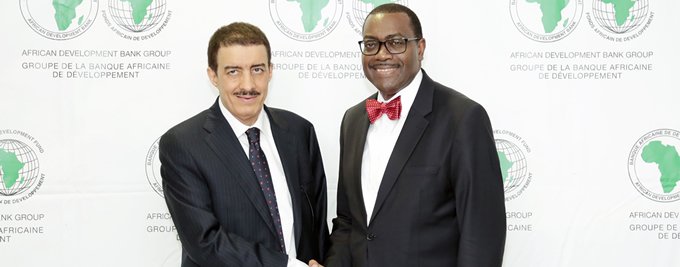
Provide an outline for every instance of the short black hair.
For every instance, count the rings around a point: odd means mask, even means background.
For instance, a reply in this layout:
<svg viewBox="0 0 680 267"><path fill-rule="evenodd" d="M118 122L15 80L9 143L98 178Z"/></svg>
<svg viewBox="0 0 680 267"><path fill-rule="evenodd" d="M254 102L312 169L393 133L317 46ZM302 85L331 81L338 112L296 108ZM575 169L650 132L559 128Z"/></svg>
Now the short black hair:
<svg viewBox="0 0 680 267"><path fill-rule="evenodd" d="M405 6L399 4L393 3L384 4L379 6L375 8L367 15L366 20L370 16L374 14L389 13L405 13L409 18L411 22L412 29L415 33L415 37L421 38L423 37L422 33L422 29L420 21L416 14L412 10Z"/></svg>

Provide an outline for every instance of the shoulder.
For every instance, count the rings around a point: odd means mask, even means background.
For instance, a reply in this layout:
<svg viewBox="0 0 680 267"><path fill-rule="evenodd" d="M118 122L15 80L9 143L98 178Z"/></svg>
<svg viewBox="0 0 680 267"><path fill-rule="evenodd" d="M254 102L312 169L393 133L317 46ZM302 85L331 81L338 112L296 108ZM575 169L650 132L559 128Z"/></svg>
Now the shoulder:
<svg viewBox="0 0 680 267"><path fill-rule="evenodd" d="M346 110L345 115L345 117L350 118L357 116L364 116L366 113L366 100L363 100Z"/></svg>
<svg viewBox="0 0 680 267"><path fill-rule="evenodd" d="M293 112L283 109L266 107L265 110L269 116L271 128L274 134L281 133L285 136L305 142L312 140L312 141L316 141L316 133L313 124L305 118Z"/></svg>
<svg viewBox="0 0 680 267"><path fill-rule="evenodd" d="M265 110L270 117L270 120L279 125L283 126L287 126L294 129L297 128L309 128L313 127L311 122L310 122L305 118L293 112L286 110L278 108L266 107Z"/></svg>
<svg viewBox="0 0 680 267"><path fill-rule="evenodd" d="M164 133L161 138L161 142L165 141L178 139L194 138L198 136L202 132L204 132L204 126L210 110L205 110L183 121L172 127Z"/></svg>
<svg viewBox="0 0 680 267"><path fill-rule="evenodd" d="M465 94L457 90L437 82L430 80L433 91L433 109L437 110L452 111L455 113L465 113L471 111L480 110L484 109L481 104L465 95Z"/></svg>

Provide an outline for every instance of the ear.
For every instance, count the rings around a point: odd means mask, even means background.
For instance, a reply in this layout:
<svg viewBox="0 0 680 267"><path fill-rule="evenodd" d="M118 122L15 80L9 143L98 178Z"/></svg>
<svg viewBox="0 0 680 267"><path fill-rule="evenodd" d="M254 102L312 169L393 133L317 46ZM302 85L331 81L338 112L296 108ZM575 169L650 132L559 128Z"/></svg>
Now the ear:
<svg viewBox="0 0 680 267"><path fill-rule="evenodd" d="M423 38L418 41L418 56L420 61L422 61L424 57L424 51L426 47L426 40Z"/></svg>
<svg viewBox="0 0 680 267"><path fill-rule="evenodd" d="M217 73L209 67L207 69L207 74L212 84L216 87L217 87Z"/></svg>
<svg viewBox="0 0 680 267"><path fill-rule="evenodd" d="M272 76L274 67L274 64L270 62L269 64L268 71L268 81L271 81Z"/></svg>

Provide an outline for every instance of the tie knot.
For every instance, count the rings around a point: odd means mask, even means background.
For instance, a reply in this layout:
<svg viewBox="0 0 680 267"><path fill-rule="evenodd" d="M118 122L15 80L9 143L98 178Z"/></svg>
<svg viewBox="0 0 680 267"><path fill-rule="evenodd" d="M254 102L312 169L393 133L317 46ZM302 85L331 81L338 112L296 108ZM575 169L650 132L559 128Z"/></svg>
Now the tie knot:
<svg viewBox="0 0 680 267"><path fill-rule="evenodd" d="M246 131L246 132L248 139L250 143L257 143L259 142L260 132L258 128L254 127L250 128Z"/></svg>
<svg viewBox="0 0 680 267"><path fill-rule="evenodd" d="M395 120L400 118L401 106L400 96L386 103L380 102L374 99L368 99L366 102L366 108L369 120L371 124L373 123L384 114L386 114L390 120Z"/></svg>

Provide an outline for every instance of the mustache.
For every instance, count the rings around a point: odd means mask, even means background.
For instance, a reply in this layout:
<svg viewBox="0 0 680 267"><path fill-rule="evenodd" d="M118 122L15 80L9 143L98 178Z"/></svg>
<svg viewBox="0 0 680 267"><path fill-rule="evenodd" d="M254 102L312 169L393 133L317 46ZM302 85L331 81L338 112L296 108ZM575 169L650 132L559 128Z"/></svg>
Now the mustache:
<svg viewBox="0 0 680 267"><path fill-rule="evenodd" d="M238 91L233 93L234 96L257 96L261 95L261 93L257 91L253 90L248 90L242 89Z"/></svg>

